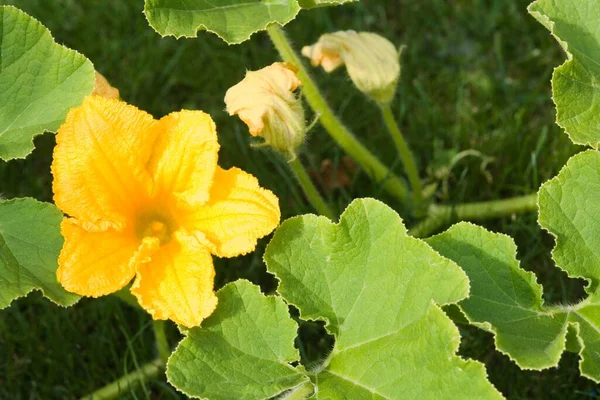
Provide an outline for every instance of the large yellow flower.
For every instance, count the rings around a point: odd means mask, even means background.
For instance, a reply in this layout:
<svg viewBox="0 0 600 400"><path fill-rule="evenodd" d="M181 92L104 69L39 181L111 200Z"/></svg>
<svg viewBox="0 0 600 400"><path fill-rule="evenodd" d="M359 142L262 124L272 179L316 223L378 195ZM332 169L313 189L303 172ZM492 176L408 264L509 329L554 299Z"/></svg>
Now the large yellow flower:
<svg viewBox="0 0 600 400"><path fill-rule="evenodd" d="M67 290L82 295L96 297L114 292L124 287L135 277L131 290L143 308L149 311L155 319L170 319L188 327L197 325L215 310L217 300L213 291L214 271L211 255L230 257L250 252L255 248L257 239L269 233L277 226L280 216L278 200L270 191L260 188L254 177L236 168L224 170L217 165L218 144L215 125L209 115L199 111L184 111L173 113L156 121L149 114L118 100L92 96L85 99L82 105L71 110L58 132L52 167L54 199L58 207L68 215L63 221L61 227L65 242L59 258L58 279Z"/></svg>

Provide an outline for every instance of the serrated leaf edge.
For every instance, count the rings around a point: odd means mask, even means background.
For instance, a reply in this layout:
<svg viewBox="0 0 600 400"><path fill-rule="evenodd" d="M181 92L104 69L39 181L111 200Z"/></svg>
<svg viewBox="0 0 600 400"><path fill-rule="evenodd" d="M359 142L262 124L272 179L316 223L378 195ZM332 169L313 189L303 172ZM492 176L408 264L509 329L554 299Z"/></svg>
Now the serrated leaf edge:
<svg viewBox="0 0 600 400"><path fill-rule="evenodd" d="M527 7L528 12L537 20L549 30L551 34L563 49L567 57L566 61L562 64L554 68L553 71L551 80L552 94L551 98L557 112L556 111L555 123L564 130L567 135L572 142L579 145L597 148L600 142L595 146L591 143L575 140L571 134L564 125L560 123L559 116L558 105L555 98L555 88L554 83L556 75L573 62L573 55L569 50L568 42L564 41L557 36L555 32L555 25L554 21L540 10L535 9L538 6L539 0L536 0Z"/></svg>
<svg viewBox="0 0 600 400"><path fill-rule="evenodd" d="M279 291L281 280L279 276L274 272L269 270L267 261L265 257L272 242L268 243L263 254L263 261L267 267L267 271L274 276L278 283L276 292L283 300L286 304L291 305L298 309L301 319L305 321L320 321L325 323L325 328L327 332L335 337L337 335L328 327L332 324L329 318L323 316L315 319L307 317L300 306L290 301L284 296ZM294 221L303 219L307 217L312 218L316 221L324 221L331 225L338 227L350 207L356 202L362 202L366 201L380 204L391 209L388 205L377 199L370 197L362 197L354 200L349 203L339 217L337 223L324 216L311 213L296 216L286 219L280 226L289 221ZM410 236L402 218L396 211L392 209L398 217L404 228L407 239L420 242L424 244L440 258L452 264L456 265L463 274L466 279L467 289L467 295L463 298L453 302L444 303L443 305L457 304L468 297L470 292L470 282L465 272L453 261L441 255L424 240ZM431 302L441 309L442 304L438 304L432 298Z"/></svg>
<svg viewBox="0 0 600 400"><path fill-rule="evenodd" d="M555 184L560 185L560 182L564 173L570 166L574 162L575 158L594 153L599 154L599 152L592 149L588 149L573 155L561 169L557 175L542 184L538 192L538 224L554 238L555 244L554 248L552 249L551 256L556 266L567 274L570 278L581 279L587 282L586 291L590 295L587 291L592 283L592 278L578 275L571 273L563 268L557 261L555 257L555 254L558 248L562 246L562 241L551 231L549 227L543 224L541 220L541 212L540 199L542 191L547 187Z"/></svg>
<svg viewBox="0 0 600 400"><path fill-rule="evenodd" d="M504 398L503 395L489 379L489 375L485 364L473 359L464 358L458 354L458 352L462 338L459 330L455 323L446 315L440 304L439 305L431 298L430 303L431 307L435 307L447 318L447 322L451 324L455 335L452 339L452 356L465 363L473 363L482 366L485 379L500 397ZM306 214L289 218L284 222L304 219L304 217L312 217L315 221L324 220L331 225L339 226L346 213L353 203L366 201L369 202L379 203L389 208L386 204L374 198L367 197L353 200L344 210L340 216L337 222L333 221L326 217L313 214ZM454 304L459 305L460 301L467 299L470 292L470 281L467 275L458 264L448 258L441 255L424 240L412 237L406 232L406 238L422 242L433 252L439 257L457 266L465 276L467 285L467 297L447 304ZM278 296L287 304L296 307L300 314L300 318L306 321L321 321L325 322L327 332L337 338L335 333L331 331L328 327L331 322L327 317L315 318L317 319L308 318L304 315L301 307L294 303L289 301L279 293L279 289L277 289ZM318 366L317 369L308 371L311 375L316 377L321 371L327 371L328 364L330 359L335 356L335 345L323 364ZM272 271L268 270L280 284L281 281L280 277ZM263 262L268 265L265 257L268 248L271 243L269 243L263 255ZM400 215L396 213L401 223L403 224L403 220ZM464 313L462 308L460 312Z"/></svg>
<svg viewBox="0 0 600 400"><path fill-rule="evenodd" d="M0 307L0 310L6 309L12 305L16 300L27 297L30 294L35 291L41 292L45 298L54 304L65 309L74 305L80 301L81 297L78 297L74 302L65 304L61 304L51 298L47 296L46 292L43 288L35 287L29 290L28 292L21 295L13 298L5 307ZM28 197L21 197L23 198L0 199L0 204L20 203L31 202L41 205L50 206L62 216L63 214L54 204L40 201L36 199Z"/></svg>
<svg viewBox="0 0 600 400"><path fill-rule="evenodd" d="M74 71L76 72L86 64L86 62L89 62L95 72L95 67L91 60L81 53L74 49L67 47L56 42L56 40L49 29L37 19L24 11L12 5L1 5L0 8L9 9L13 9L29 18L35 22L33 23L39 24L49 35L52 40L53 45L60 47L73 52L78 55L83 57L86 61L78 68ZM0 156L0 160L8 161L16 159L24 159L35 150L34 139L38 136L48 132L52 131L44 130L40 132L33 135L30 140L31 148L28 153L23 156L14 157L5 159ZM90 95L93 91L93 84L92 86L92 90L86 95ZM5 133L0 133L0 140L3 135Z"/></svg>
<svg viewBox="0 0 600 400"><path fill-rule="evenodd" d="M498 344L497 327L489 322L477 322L472 320L468 315L459 302L457 305L462 313L470 324L476 327L492 334L494 341L494 345L497 351L506 356L518 366L521 370L530 370L539 371L554 367L558 365L560 361L560 356L565 352L566 346L566 339L567 327L571 322L567 318L560 335L557 336L557 340L562 337L562 349L556 362L539 367L529 367L524 365L516 359L511 356L502 346ZM467 226L471 226L479 230L510 240L514 251L513 256L517 262L519 269L523 271L529 276L530 282L534 282L542 290L538 293L541 306L544 306L543 294L544 290L543 285L539 283L537 275L531 271L527 271L521 267L521 262L518 257L517 247L512 237L503 233L494 232L472 223L463 221L456 224L439 234L432 236L432 238L442 235L455 227L463 225ZM555 314L550 311L548 314L552 316Z"/></svg>
<svg viewBox="0 0 600 400"><path fill-rule="evenodd" d="M237 41L229 41L220 34L214 30L210 29L205 24L199 24L196 28L194 35L184 34L178 35L174 33L169 33L167 32L163 34L150 20L148 15L149 11L147 7L148 3L147 0L144 0L144 7L143 14L148 24L163 38L171 36L178 40L182 38L198 38L198 32L205 31L215 35L229 45L235 45L240 44L250 39L255 34L259 32L264 31L271 25L276 24L284 26L294 20L302 9L297 0L292 0L297 7L296 12L289 19L282 22L271 20L267 22L264 26L253 31L244 39ZM355 0L347 0L351 2Z"/></svg>
<svg viewBox="0 0 600 400"><path fill-rule="evenodd" d="M176 346L169 356L165 365L165 377L168 383L179 392L191 398L206 400L211 400L208 398L204 398L195 396L185 391L172 382L168 373L170 363L172 358L184 341L189 340L188 329L183 338ZM225 288L231 285L235 285L237 283L247 283L253 287L264 297L268 299L273 299L274 302L281 301L285 306L286 303L282 297L278 295L269 295L262 293L259 287L250 281L242 278L228 283L219 289L217 292L218 293ZM268 400L280 395L289 390L293 389L310 381L310 378L303 371L289 364L293 361L288 361L284 360L289 368L301 375L305 376L306 380L300 384L291 388L285 389L269 397L263 398L257 400ZM202 324L197 327L196 328L202 329ZM290 317L290 318L297 326L297 323ZM298 360L293 360L295 361L299 361L299 352L298 354Z"/></svg>
<svg viewBox="0 0 600 400"><path fill-rule="evenodd" d="M585 359L584 352L586 346L584 341L580 334L580 323L573 321L568 321L570 326L571 326L575 329L576 335L577 340L580 346L580 349L578 353L579 359L579 370L581 375L591 380L596 383L600 383L600 377L594 377L588 374L583 371L583 363ZM577 305L580 307L584 307L588 304L584 304L589 300L589 296ZM579 315L580 318L588 323L587 319ZM592 323L588 325L594 326ZM573 310L576 312L578 310Z"/></svg>

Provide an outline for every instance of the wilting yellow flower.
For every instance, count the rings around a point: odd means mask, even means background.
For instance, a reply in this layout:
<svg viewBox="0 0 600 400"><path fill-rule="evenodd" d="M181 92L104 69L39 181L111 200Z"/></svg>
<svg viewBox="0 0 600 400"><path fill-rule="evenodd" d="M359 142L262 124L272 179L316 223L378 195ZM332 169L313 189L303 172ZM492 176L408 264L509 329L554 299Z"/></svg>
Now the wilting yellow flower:
<svg viewBox="0 0 600 400"><path fill-rule="evenodd" d="M289 63L278 62L257 71L248 71L242 81L229 89L224 97L228 113L232 115L236 114L248 125L251 135L264 137L266 143L281 152L293 154L295 150L304 140L306 128L303 108L300 100L294 92L302 83L296 75L297 69Z"/></svg>
<svg viewBox="0 0 600 400"><path fill-rule="evenodd" d="M120 99L120 94L118 89L110 85L107 79L100 73L96 72L95 75L95 86L92 95L96 95L108 98L116 99Z"/></svg>
<svg viewBox="0 0 600 400"><path fill-rule="evenodd" d="M368 32L357 32L349 30L322 35L316 44L309 46L305 46L302 50L302 54L310 59L313 66L321 65L326 72L330 72L345 64L349 75L357 88L381 104L388 104L394 96L400 74L400 67L399 52L391 42L379 35Z"/></svg>
<svg viewBox="0 0 600 400"><path fill-rule="evenodd" d="M261 188L254 177L236 168L224 170L217 165L218 145L215 126L209 115L199 111L184 111L173 113L157 121L150 115L121 101L93 96L86 98L81 106L72 109L58 132L52 167L54 199L58 207L68 215L62 222L61 227L65 242L59 258L58 279L67 290L82 295L96 297L116 292L136 277L131 290L141 305L157 319L170 319L188 327L197 325L214 310L218 300L213 292L214 271L211 254L221 257L230 257L254 250L257 239L271 232L279 222L280 214L277 198L269 191Z"/></svg>

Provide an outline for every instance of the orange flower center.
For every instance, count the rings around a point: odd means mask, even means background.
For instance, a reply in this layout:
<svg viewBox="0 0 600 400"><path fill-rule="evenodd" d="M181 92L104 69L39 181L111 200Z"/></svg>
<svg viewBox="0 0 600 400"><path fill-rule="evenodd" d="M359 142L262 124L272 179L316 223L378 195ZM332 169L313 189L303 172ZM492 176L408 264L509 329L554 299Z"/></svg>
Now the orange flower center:
<svg viewBox="0 0 600 400"><path fill-rule="evenodd" d="M140 240L144 238L151 237L159 239L161 245L167 244L171 241L173 232L175 231L175 225L172 219L168 218L163 215L156 213L141 213L136 220L136 234Z"/></svg>

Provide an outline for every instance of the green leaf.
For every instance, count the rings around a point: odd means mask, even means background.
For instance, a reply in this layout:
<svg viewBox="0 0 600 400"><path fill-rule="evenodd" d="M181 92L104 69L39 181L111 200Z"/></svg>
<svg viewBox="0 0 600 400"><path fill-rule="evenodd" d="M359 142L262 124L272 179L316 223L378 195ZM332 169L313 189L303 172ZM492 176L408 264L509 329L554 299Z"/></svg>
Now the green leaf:
<svg viewBox="0 0 600 400"><path fill-rule="evenodd" d="M516 246L510 237L489 232L482 228L469 223L459 223L440 235L427 239L428 243L442 255L456 262L468 275L471 286L471 292L469 298L462 301L459 306L471 323L496 334L496 347L501 351L511 356L521 368L536 369L548 368L557 364L565 347L565 338L567 327L567 317L564 313L558 316L542 308L542 287L537 282L534 274L521 269L516 258Z"/></svg>
<svg viewBox="0 0 600 400"><path fill-rule="evenodd" d="M85 96L92 92L94 85L94 68L91 62L77 52L56 44L49 31L36 20L13 6L0 6L0 158L6 160L26 157L33 149L33 137L45 131L56 131L64 120L69 109L80 104Z"/></svg>
<svg viewBox="0 0 600 400"><path fill-rule="evenodd" d="M219 304L215 312L203 322L201 327L190 329L186 337L179 345L168 361L167 376L170 383L188 395L214 400L245 399L253 400L270 398L290 389L303 387L309 380L307 376L289 364L299 359L299 354L293 345L297 329L296 323L290 318L287 306L280 298L261 294L259 288L246 281L241 280L227 285L217 292Z"/></svg>
<svg viewBox="0 0 600 400"><path fill-rule="evenodd" d="M309 9L317 7L342 5L348 3L352 3L360 0L298 0L301 8L305 9Z"/></svg>
<svg viewBox="0 0 600 400"><path fill-rule="evenodd" d="M249 39L252 34L265 29L269 25L273 23L284 25L294 19L300 10L297 0L221 0L217 1L199 0L145 0L145 8L144 12L150 25L163 36L172 35L178 38L183 37L196 37L199 30L206 30L214 33L229 44L237 44Z"/></svg>
<svg viewBox="0 0 600 400"><path fill-rule="evenodd" d="M579 343L581 359L580 364L580 369L583 375L597 382L600 382L600 293L596 291L596 294L590 297L578 305L568 308L570 319L575 325Z"/></svg>
<svg viewBox="0 0 600 400"><path fill-rule="evenodd" d="M54 205L27 198L4 201L0 201L0 309L8 306L14 299L26 295L34 289L40 289L44 295L56 303L65 306L73 305L79 298L77 295L66 292L56 279L57 259L63 244L63 239L61 235L59 225L63 215Z"/></svg>
<svg viewBox="0 0 600 400"><path fill-rule="evenodd" d="M600 146L600 31L597 24L600 19L600 5L597 0L576 0L568 1L546 0L538 0L530 5L529 12L552 32L568 54L568 61L554 71L552 82L554 100L557 107L557 123L566 130L573 142L580 144L596 147Z"/></svg>
<svg viewBox="0 0 600 400"><path fill-rule="evenodd" d="M542 369L557 366L566 344L568 333L571 344L568 349L581 355L580 367L582 374L596 381L600 381L600 296L594 295L576 305L547 307L542 302L542 287L536 282L535 275L520 268L516 256L516 246L510 237L489 232L482 228L468 223L460 223L441 234L428 239L428 243L442 255L451 259L461 266L467 274L471 283L471 296L458 304L471 323L495 334L496 348L508 355L523 369Z"/></svg>
<svg viewBox="0 0 600 400"><path fill-rule="evenodd" d="M328 361L312 374L319 398L344 399L348 398L359 399L437 398L441 399L502 398L486 379L485 369L480 363L461 359L455 355L460 341L459 331L437 305L457 302L468 295L468 282L464 273L456 264L440 256L424 242L409 236L398 214L384 204L372 199L355 200L343 214L339 224L333 224L327 218L310 215L293 218L284 222L275 234L265 253L268 270L280 279L278 293L299 309L302 319L325 320L327 329L335 335L336 342Z"/></svg>
<svg viewBox="0 0 600 400"><path fill-rule="evenodd" d="M539 190L539 223L556 237L556 246L553 251L553 256L558 266L565 270L570 277L586 279L590 284L587 289L589 294L595 292L600 281L600 153L591 149L572 157L567 164L555 178L547 182Z"/></svg>

